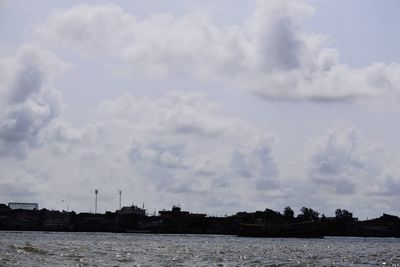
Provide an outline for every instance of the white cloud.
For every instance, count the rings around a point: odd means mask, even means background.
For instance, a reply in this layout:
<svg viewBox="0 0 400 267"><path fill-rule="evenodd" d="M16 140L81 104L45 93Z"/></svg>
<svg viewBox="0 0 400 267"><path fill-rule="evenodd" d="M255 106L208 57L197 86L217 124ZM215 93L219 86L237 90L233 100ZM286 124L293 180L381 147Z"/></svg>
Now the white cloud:
<svg viewBox="0 0 400 267"><path fill-rule="evenodd" d="M399 155L396 156L395 156L389 161L383 170L380 174L378 178L378 183L373 186L374 189L372 193L380 195L391 198L395 197L400 198L400 180Z"/></svg>
<svg viewBox="0 0 400 267"><path fill-rule="evenodd" d="M20 168L19 164L15 164L15 162L8 161L6 166L2 161L2 167L0 173L0 191L1 195L8 197L9 201L37 201L37 197L39 192L41 192L40 186L41 179L34 174L30 174Z"/></svg>
<svg viewBox="0 0 400 267"><path fill-rule="evenodd" d="M156 189L157 194L168 195L173 199L185 196L186 203L196 200L198 207L208 209L203 204L211 198L237 199L242 203L246 202L245 191L259 190L269 192L277 189L278 170L274 160L272 149L273 139L271 132L266 134L259 131L242 121L219 115L217 106L209 102L205 96L199 93L187 93L180 91L173 91L158 99L144 98L137 98L127 95L112 101L105 102L101 107L102 118L108 118L106 122L107 128L127 135L118 137L121 146L127 146L126 142L130 142L126 151L132 165L141 179L146 182L147 187Z"/></svg>
<svg viewBox="0 0 400 267"><path fill-rule="evenodd" d="M91 201L87 199L88 192L94 188L100 189L103 205L107 205L108 209L113 209L113 193L121 189L128 194L126 198L138 203L144 201L157 208L164 208L169 204L180 202L187 208L205 211L216 211L235 212L234 208L248 207L251 197L250 193L256 191L267 194L279 190L278 169L275 163L272 146L274 142L273 133L264 133L240 120L221 115L216 104L211 103L203 93L192 92L172 91L159 98L142 98L126 95L105 102L99 106L98 115L100 121L79 129L59 120L55 120L41 132L46 144L28 154L26 165L16 161L16 165L28 177L37 177L41 186L30 188L30 196L49 203L57 203L57 198L68 199L71 206L79 210L89 210ZM0 183L6 185L13 184L4 178ZM216 201L211 208L208 204L212 199ZM232 207L232 200L240 206ZM83 201L86 206L78 205L79 201ZM5 193L3 197L15 198ZM41 195L47 190L48 197ZM262 206L259 200L254 200ZM239 156L241 163L236 160ZM246 169L245 176L242 169Z"/></svg>
<svg viewBox="0 0 400 267"><path fill-rule="evenodd" d="M259 1L251 15L238 24L220 23L205 11L182 14L162 13L139 18L114 5L80 5L53 13L36 31L33 37L39 45L27 45L20 48L14 58L0 58L0 188L2 199L37 199L44 202L43 206L65 199L74 210L85 211L92 209L93 189L100 189L100 203L111 210L117 207L119 189L123 190L127 204L145 202L155 208L164 208L173 203L180 203L189 210L232 212L290 205L315 205L319 208L347 208L370 214L385 207L395 210L400 196L398 157L381 146L368 141L359 131L352 128L334 129L311 141L305 153L297 151L297 142L276 142L274 134L261 129L271 122L281 130L294 132L282 136L296 137L296 129L302 122L292 115L288 105L274 105L261 111L273 111L273 116L263 116L254 100L240 104L237 113L244 111L243 118L254 115L257 126L223 114L236 104L228 101L240 101L241 92L222 100L220 91L210 94L223 102L224 107L211 102L204 93L188 91L169 91L164 89L173 86L213 89L217 87L248 90L266 99L279 100L343 101L365 97L398 95L400 65L380 63L354 69L340 61L338 51L331 46L329 37L304 31L302 22L314 11L305 1L288 0ZM74 89L65 93L72 115L61 116L62 103L59 91L53 88L54 77L69 67L66 63L42 47L55 51L77 64L76 72L66 80L60 79L58 85ZM112 77L106 70L98 80L98 66L127 73L130 78ZM88 100L92 103L110 97L114 98L100 104L98 110L92 111L92 106L78 106ZM311 110L321 111L321 117L326 114L324 105L314 105ZM288 154L280 156L280 162L275 156L277 147ZM310 130L302 130L299 139L303 140ZM86 93L83 98L73 94L82 91ZM119 96L122 89L130 92ZM371 203L379 198L378 206ZM306 115L302 119L316 118ZM80 118L80 112L87 112ZM79 56L71 56L71 51Z"/></svg>
<svg viewBox="0 0 400 267"><path fill-rule="evenodd" d="M250 138L232 152L231 161L231 167L239 176L251 178L256 178L256 189L263 190L270 190L278 188L278 182L276 178L278 177L278 170L271 152L271 142L274 138L271 136L259 136Z"/></svg>
<svg viewBox="0 0 400 267"><path fill-rule="evenodd" d="M144 98L136 98L131 95L125 95L114 101L105 101L102 105L101 110L117 118L125 118L142 123L146 128L151 127L160 128L160 130L168 129L171 133L181 134L190 133L202 136L216 136L229 129L229 125L223 121L217 118L213 118L210 114L218 111L218 107L214 104L210 103L206 100L205 96L197 92L185 94L179 91L170 91L163 97L153 102Z"/></svg>
<svg viewBox="0 0 400 267"><path fill-rule="evenodd" d="M343 194L350 194L354 193L356 181L368 173L368 164L363 159L364 148L360 147L359 141L360 137L358 132L354 129L335 129L330 131L323 137L314 141L310 150L311 174L311 179L320 184L324 184L335 187L336 193Z"/></svg>
<svg viewBox="0 0 400 267"><path fill-rule="evenodd" d="M39 145L41 141L41 132L49 123L59 115L61 104L61 98L58 92L51 88L51 77L63 69L67 68L67 64L48 52L32 45L25 45L19 49L16 58L1 62L1 64L8 63L11 69L10 74L3 78L9 79L2 82L2 105L0 108L0 155L5 156L11 156L24 157L29 147L34 147Z"/></svg>
<svg viewBox="0 0 400 267"><path fill-rule="evenodd" d="M46 23L37 29L37 35L48 43L66 44L68 48L72 47L81 54L112 59L118 58L124 69L131 69L134 75L146 75L150 77L185 76L211 80L221 80L228 86L249 90L267 99L290 100L337 101L350 100L354 98L398 94L400 65L379 63L356 69L349 67L338 59L338 51L329 46L329 38L323 35L305 32L302 27L302 20L313 13L313 9L303 1L284 0L259 1L252 15L240 25L220 26L208 14L197 12L180 15L166 13L153 15L142 19L133 16L115 5L91 6L82 5L53 14Z"/></svg>
<svg viewBox="0 0 400 267"><path fill-rule="evenodd" d="M314 196L321 199L326 202L326 206L337 206L341 203L347 207L356 208L360 213L368 214L368 209L374 209L376 205L381 205L386 202L385 207L376 207L377 210L382 208L393 211L395 210L400 192L399 168L396 167L398 162L398 154L397 156L381 145L370 141L354 128L336 128L330 130L322 136L312 140L308 146L308 171L310 178L307 182L309 186L315 188L314 192Z"/></svg>

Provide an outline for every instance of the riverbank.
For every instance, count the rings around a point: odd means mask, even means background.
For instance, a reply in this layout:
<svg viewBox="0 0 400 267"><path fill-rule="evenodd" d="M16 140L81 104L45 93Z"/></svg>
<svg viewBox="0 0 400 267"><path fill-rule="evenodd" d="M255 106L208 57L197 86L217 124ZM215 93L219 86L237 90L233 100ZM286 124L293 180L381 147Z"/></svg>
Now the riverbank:
<svg viewBox="0 0 400 267"><path fill-rule="evenodd" d="M148 216L144 213L132 213L110 212L99 214L52 211L44 209L38 210L6 209L0 210L0 230L84 232L144 233L177 234L206 234L233 235L253 237L307 237L340 236L389 237L400 237L400 217L385 214L379 218L370 220L362 221L352 218L342 218L338 217L328 218L324 217L311 219L300 216L289 218L271 210L259 211L251 213L239 212L234 215L222 217L214 217L203 214L193 214L176 208L169 211L161 211L158 216Z"/></svg>

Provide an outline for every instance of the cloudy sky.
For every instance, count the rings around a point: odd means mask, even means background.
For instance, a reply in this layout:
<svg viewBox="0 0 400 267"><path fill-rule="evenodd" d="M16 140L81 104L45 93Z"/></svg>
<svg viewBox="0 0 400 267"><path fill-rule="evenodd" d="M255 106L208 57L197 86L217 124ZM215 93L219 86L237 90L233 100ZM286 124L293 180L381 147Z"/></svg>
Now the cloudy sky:
<svg viewBox="0 0 400 267"><path fill-rule="evenodd" d="M0 202L19 201L38 202L41 208L94 211L94 190L99 189L99 212L118 209L118 191L122 190L123 205L144 203L149 212L178 205L187 210L219 215L270 208L281 211L289 204L296 212L303 206L311 207L331 217L337 207L348 209L361 218L380 216L384 212L400 215L400 185L400 37L399 0L347 0L177 1L70 1L32 0L20 1L2 0L0 8Z"/></svg>

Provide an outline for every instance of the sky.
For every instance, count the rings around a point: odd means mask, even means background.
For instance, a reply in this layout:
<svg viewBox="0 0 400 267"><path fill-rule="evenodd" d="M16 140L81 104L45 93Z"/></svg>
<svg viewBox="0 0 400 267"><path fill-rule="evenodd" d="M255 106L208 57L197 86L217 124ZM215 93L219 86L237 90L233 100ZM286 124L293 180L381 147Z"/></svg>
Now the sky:
<svg viewBox="0 0 400 267"><path fill-rule="evenodd" d="M302 206L310 207L330 217L338 207L349 210L359 219L377 217L385 213L400 215L400 123L400 36L396 33L400 27L400 19L397 15L400 5L397 0L349 0L177 1L17 1L2 0L0 8L0 202L37 202L41 208L72 210L83 212L94 211L94 190L98 189L98 212L115 211L119 206L119 189L122 193L122 205L144 205L149 214L178 204L183 210L219 215L270 208L279 211L290 205L297 214Z"/></svg>

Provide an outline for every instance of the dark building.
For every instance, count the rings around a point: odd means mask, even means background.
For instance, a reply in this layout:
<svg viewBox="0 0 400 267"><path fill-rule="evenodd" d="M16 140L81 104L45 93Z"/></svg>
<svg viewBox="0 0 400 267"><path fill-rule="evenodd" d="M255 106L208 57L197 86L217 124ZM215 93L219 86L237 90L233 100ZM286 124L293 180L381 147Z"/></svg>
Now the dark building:
<svg viewBox="0 0 400 267"><path fill-rule="evenodd" d="M0 204L0 212L5 211L9 211L10 209L7 205L3 204Z"/></svg>
<svg viewBox="0 0 400 267"><path fill-rule="evenodd" d="M121 209L116 212L119 214L133 214L141 216L145 216L145 212L146 210L135 205L133 205L129 207L122 207Z"/></svg>

